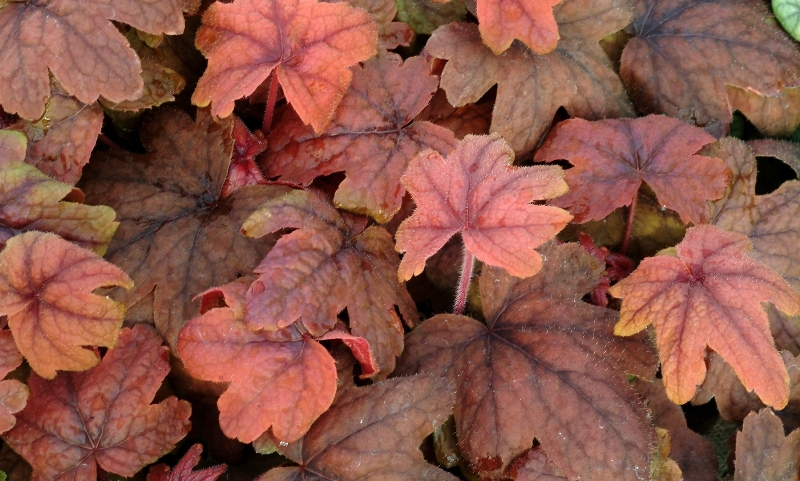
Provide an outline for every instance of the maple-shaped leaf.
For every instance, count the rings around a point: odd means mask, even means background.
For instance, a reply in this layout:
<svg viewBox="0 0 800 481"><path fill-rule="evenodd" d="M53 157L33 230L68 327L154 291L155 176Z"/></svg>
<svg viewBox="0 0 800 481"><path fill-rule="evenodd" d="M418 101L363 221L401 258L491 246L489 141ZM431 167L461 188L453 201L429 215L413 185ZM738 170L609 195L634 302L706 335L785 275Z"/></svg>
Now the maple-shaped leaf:
<svg viewBox="0 0 800 481"><path fill-rule="evenodd" d="M144 299L155 289L153 312L156 327L173 349L179 329L199 311L192 297L217 284L229 282L251 271L273 243L270 238L256 241L241 236L240 227L245 218L267 200L286 191L282 186L250 185L239 188L226 198L220 198L234 149L231 119L216 123L206 110L199 110L194 122L183 112L171 109L161 109L139 131L148 154L137 154L116 150L97 155L85 173L83 187L88 202L109 205L116 210L120 226L105 257L129 274L136 284L135 289L114 295L129 308Z"/></svg>
<svg viewBox="0 0 800 481"><path fill-rule="evenodd" d="M334 399L337 376L333 358L322 345L291 327L275 333L250 330L243 319L245 289L235 285L220 289L228 307L215 308L188 322L180 332L178 339L178 353L191 376L214 382L230 382L229 388L220 396L217 404L220 412L220 426L226 435L246 443L252 442L268 429L281 441L292 442L303 436L317 417L328 409Z"/></svg>
<svg viewBox="0 0 800 481"><path fill-rule="evenodd" d="M456 477L425 462L419 446L424 438L445 421L452 409L453 401L451 387L446 381L428 375L392 379L366 387L348 389L342 393L328 411L317 420L303 439L280 449L281 453L301 466L274 468L260 477L256 481L285 481L301 479L308 481L338 480L455 481Z"/></svg>
<svg viewBox="0 0 800 481"><path fill-rule="evenodd" d="M86 104L69 95L57 86L53 87L43 117L35 121L21 120L9 127L24 133L28 139L26 162L35 166L43 172L57 180L74 185L80 177L84 165L88 162L103 123L103 110L96 102Z"/></svg>
<svg viewBox="0 0 800 481"><path fill-rule="evenodd" d="M26 140L23 134L11 131L0 131L0 143L4 143L7 147L0 146L0 186L0 247L4 246L8 239L20 233L30 231L48 231L56 233L62 237L84 247L91 249L100 254L104 253L119 223L114 222L115 212L111 208L104 206L89 206L60 200L73 191L72 186L54 180L34 167L24 162Z"/></svg>
<svg viewBox="0 0 800 481"><path fill-rule="evenodd" d="M781 29L764 20L770 14L764 3L758 0L633 0L636 17L627 31L634 36L629 40L622 54L620 74L638 110L647 113L664 113L708 128L719 136L727 132L732 110L727 97L727 85L737 86L763 94L777 95L781 87L800 86L800 55L794 43Z"/></svg>
<svg viewBox="0 0 800 481"><path fill-rule="evenodd" d="M701 147L714 141L713 137L701 129L669 117L652 115L643 118L601 120L592 122L581 119L570 119L556 125L535 155L535 160L546 162L562 159L569 160L574 167L566 171L566 181L570 189L568 193L555 201L555 205L569 207L577 222L603 219L615 209L633 202L642 182L646 182L656 195L660 204L678 212L684 222L703 223L708 219L707 200L719 199L725 191L730 174L724 162L717 158L695 155Z"/></svg>
<svg viewBox="0 0 800 481"><path fill-rule="evenodd" d="M376 23L378 27L378 46L383 49L390 50L402 46L408 47L414 39L414 30L406 23L393 21L399 11L395 0L321 0L333 3L341 1L345 1L354 7L362 9L368 12Z"/></svg>
<svg viewBox="0 0 800 481"><path fill-rule="evenodd" d="M762 480L791 481L796 480L800 471L800 430L796 430L786 436L781 422L770 409L765 408L757 413L752 412L745 418L741 432L737 432L736 439L735 464L734 481L758 481Z"/></svg>
<svg viewBox="0 0 800 481"><path fill-rule="evenodd" d="M227 466L223 464L196 471L192 470L199 462L203 449L201 444L194 444L180 460L173 469L163 464L156 465L151 467L147 476L147 481L216 481L221 475L225 473Z"/></svg>
<svg viewBox="0 0 800 481"><path fill-rule="evenodd" d="M196 45L209 60L208 68L200 79L192 97L192 102L200 107L212 104L212 113L219 117L226 117L232 113L235 100L250 94L274 71L286 98L303 121L312 125L315 131L321 132L326 128L353 76L348 67L375 55L377 42L377 27L367 12L342 3L320 3L316 0L237 0L228 4L216 2L203 14L203 25L197 33Z"/></svg>
<svg viewBox="0 0 800 481"><path fill-rule="evenodd" d="M22 410L26 405L29 394L28 386L15 379L0 380L0 434L4 433L13 427L16 422L15 414ZM0 332L0 379L2 379L12 371L21 365L23 361L23 357L17 348L11 331L3 328Z"/></svg>
<svg viewBox="0 0 800 481"><path fill-rule="evenodd" d="M606 479L625 480L648 479L649 458L656 442L646 409L625 379L624 373L628 372L650 378L655 372L655 355L642 338L618 338L612 332L617 312L581 302L581 297L596 287L606 265L585 253L578 244L550 245L542 248L546 263L537 275L524 279L514 278L498 268L484 267L479 281L485 324L465 316L438 315L422 323L407 337L405 351L398 364L397 374L425 372L448 377L458 387L455 415L460 450L473 470L493 478L501 477L510 463L531 448L534 437L568 479Z"/></svg>
<svg viewBox="0 0 800 481"><path fill-rule="evenodd" d="M346 306L352 333L368 341L381 372L385 375L393 370L396 356L402 352L403 327L395 311L396 305L405 321L413 325L418 317L414 304L403 285L398 282L396 273L399 262L389 233L379 227L365 227L366 218L341 215L321 193L296 190L267 202L244 223L242 231L249 236L257 237L286 228L298 229L283 236L255 270L259 276L248 291L245 320L249 327L274 331L284 328L299 320L313 336L320 336L333 328L339 314Z"/></svg>
<svg viewBox="0 0 800 481"><path fill-rule="evenodd" d="M7 112L19 114L24 119L37 119L43 115L50 90L48 69L67 91L86 104L92 104L100 95L114 102L139 97L143 87L139 59L112 22L126 23L147 32L177 34L183 32L184 24L180 0L143 1L139 0L68 0L56 2L25 1L9 2L0 12L0 66L0 103Z"/></svg>
<svg viewBox="0 0 800 481"><path fill-rule="evenodd" d="M253 134L238 117L234 117L232 130L231 134L234 140L232 157L228 173L222 188L221 197L226 198L237 189L246 185L255 185L267 182L255 161L255 157L266 149L267 143L260 131Z"/></svg>
<svg viewBox="0 0 800 481"><path fill-rule="evenodd" d="M507 50L515 39L519 40L537 54L546 54L555 49L559 39L559 28L553 13L553 7L562 0L477 0L477 15L479 22L479 29L483 42L496 54L500 54Z"/></svg>
<svg viewBox="0 0 800 481"><path fill-rule="evenodd" d="M42 377L52 379L58 370L84 370L94 366L99 362L94 351L82 348L84 346L102 346L111 347L116 344L125 309L110 299L92 294L93 289L106 286L132 287L132 281L123 271L91 252L52 234L37 232L30 232L11 238L0 255L0 314L8 316L8 322L19 349L34 371Z"/></svg>
<svg viewBox="0 0 800 481"><path fill-rule="evenodd" d="M460 232L466 249L487 264L504 268L513 276L528 277L539 271L542 262L541 256L533 249L555 236L573 217L566 212L556 207L529 204L535 200L550 199L565 193L567 189L561 168L551 166L513 167L514 151L499 135L475 136L467 135L446 158L431 150L418 154L411 162L401 180L418 206L413 215L402 223L397 232L397 250L405 253L399 267L398 276L402 281L422 273L427 259L436 252L455 234Z"/></svg>
<svg viewBox="0 0 800 481"><path fill-rule="evenodd" d="M426 44L425 50L432 56L449 60L442 73L441 87L446 91L449 102L457 107L478 101L496 83L497 93L490 131L500 133L519 155L533 150L550 127L557 110L563 106L570 115L591 120L614 117L633 117L635 112L609 59L598 43L600 39L627 26L633 16L630 7L624 0L564 0L553 9L561 37L555 50L545 55L537 55L521 44L513 45L501 55L494 55L482 41L477 25L462 23L451 23L436 30Z"/></svg>
<svg viewBox="0 0 800 481"><path fill-rule="evenodd" d="M770 137L790 137L800 124L800 87L783 87L777 95L764 95L752 90L728 85L727 94L732 110L738 110L764 135Z"/></svg>
<svg viewBox="0 0 800 481"><path fill-rule="evenodd" d="M400 180L410 160L422 150L432 149L446 155L456 145L453 133L447 129L425 121L412 123L412 119L427 105L438 86L438 78L430 73L429 63L421 57L413 57L404 61L396 54L384 54L353 68L354 78L328 128L318 135L289 111L270 135L268 152L259 159L265 166L268 177L281 176L281 180L309 184L315 177L346 170L347 176L336 192L333 202L340 208L372 216L380 223L388 222L400 208L405 189L400 185Z"/></svg>
<svg viewBox="0 0 800 481"><path fill-rule="evenodd" d="M610 294L622 298L620 320L614 332L623 336L639 332L652 323L655 328L664 382L669 398L678 405L690 400L706 375L705 350L707 344L731 365L749 392L753 390L768 405L780 408L786 405L789 393L787 372L771 336L768 319L760 303L771 302L780 310L793 315L800 315L800 298L779 275L747 255L753 246L746 236L705 225L688 229L683 241L676 246L677 257L663 255L645 259L630 276L611 287Z"/></svg>
<svg viewBox="0 0 800 481"><path fill-rule="evenodd" d="M18 421L14 429L4 435L4 440L34 467L33 479L92 480L97 479L98 466L106 471L126 476L133 475L171 450L189 431L191 405L172 396L155 405L150 404L169 371L166 348L157 334L148 327L139 325L131 329L123 329L116 347L109 350L97 367L82 373L60 373L54 380L46 380L33 373L28 380L32 395L25 409L17 415Z"/></svg>

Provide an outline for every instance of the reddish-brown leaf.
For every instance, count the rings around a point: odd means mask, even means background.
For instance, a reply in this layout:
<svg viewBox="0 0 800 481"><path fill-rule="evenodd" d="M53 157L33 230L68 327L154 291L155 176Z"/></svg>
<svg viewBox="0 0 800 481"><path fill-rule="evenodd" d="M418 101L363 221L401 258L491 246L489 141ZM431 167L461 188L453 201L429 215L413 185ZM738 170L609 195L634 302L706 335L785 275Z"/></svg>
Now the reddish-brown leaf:
<svg viewBox="0 0 800 481"><path fill-rule="evenodd" d="M732 175L725 192L721 198L711 203L711 211L708 218L708 222L724 230L741 233L747 235L751 233L754 225L761 216L756 205L755 189L757 174L757 165L755 156L745 142L729 137L721 139L718 143L707 145L701 152L705 155L722 159L730 170Z"/></svg>
<svg viewBox="0 0 800 481"><path fill-rule="evenodd" d="M250 443L271 427L274 434L281 441L292 442L303 436L317 417L328 409L335 396L337 375L333 359L324 347L314 340L306 337L293 326L275 333L249 330L243 319L243 290L238 284L221 290L229 307L215 308L188 322L180 332L178 339L178 352L190 374L204 380L216 382L229 382L231 386L219 397L220 425L226 436Z"/></svg>
<svg viewBox="0 0 800 481"><path fill-rule="evenodd" d="M413 325L418 317L412 300L395 275L399 261L388 232L378 227L365 228L365 217L341 216L323 195L314 191L297 190L267 202L244 223L242 230L249 236L258 237L285 228L297 228L294 232L283 236L255 270L260 276L249 289L244 321L251 327L273 331L287 327L299 320L312 335L320 336L334 327L338 313L347 308L351 333L367 339L381 372L386 375L393 370L396 356L402 352L403 338L402 324L394 310L396 305L408 323Z"/></svg>
<svg viewBox="0 0 800 481"><path fill-rule="evenodd" d="M227 468L225 464L215 466L197 471L192 470L199 463L203 448L201 444L195 444L190 448L173 469L163 464L159 464L151 467L147 476L147 481L215 481L225 472Z"/></svg>
<svg viewBox="0 0 800 481"><path fill-rule="evenodd" d="M8 239L22 232L35 231L49 231L100 254L104 253L118 225L114 220L115 214L112 208L104 206L89 206L60 200L73 191L73 187L54 180L34 167L23 162L24 152L17 149L25 146L25 136L17 132L2 131L3 137L9 141L6 145L15 144L13 149L9 149L8 153L21 157L7 157L0 160L0 247L4 246Z"/></svg>
<svg viewBox="0 0 800 481"><path fill-rule="evenodd" d="M222 187L230 166L234 145L231 119L217 124L205 110L199 110L195 123L183 112L163 108L139 130L148 154L135 154L117 150L97 155L85 173L83 186L89 203L109 204L117 211L120 227L106 255L107 259L127 272L137 284L134 290L114 295L129 308L155 291L153 310L156 327L173 349L179 329L199 311L192 298L216 284L229 282L252 270L274 242L269 238L255 241L240 235L243 220L268 199L285 192L286 188L262 185L249 185L240 188L226 198L221 198Z"/></svg>
<svg viewBox="0 0 800 481"><path fill-rule="evenodd" d="M553 12L553 7L562 0L477 0L477 14L479 22L479 29L483 42L496 54L501 54L510 47L514 39L518 39L537 54L546 54L555 49L559 39L559 32Z"/></svg>
<svg viewBox="0 0 800 481"><path fill-rule="evenodd" d="M311 124L316 132L322 132L328 125L334 112L351 81L352 74L347 68L376 54L377 28L368 13L343 3L320 3L316 0L236 0L232 3L215 3L203 14L203 25L197 33L196 45L209 60L208 68L199 81L192 98L193 103L202 107L212 103L212 113L219 117L226 117L232 113L235 100L250 94L274 71L288 101L304 122Z"/></svg>
<svg viewBox="0 0 800 481"><path fill-rule="evenodd" d="M746 417L741 431L736 434L735 468L734 481L759 481L764 480L787 481L796 481L800 470L800 430L795 430L786 437L780 420L770 410L766 408L757 413L753 412Z"/></svg>
<svg viewBox="0 0 800 481"><path fill-rule="evenodd" d="M612 335L616 312L581 302L581 297L596 286L604 269L604 263L586 254L578 244L549 245L541 249L546 257L544 268L534 277L517 279L496 268L485 266L480 279L481 296L486 325L465 316L439 315L424 322L407 337L405 351L398 365L397 373L426 372L449 377L457 387L455 414L460 449L472 469L495 477L501 475L511 462L531 448L534 437L568 479L606 479L625 480L648 479L651 452L655 447L655 437L645 408L625 379L625 371L649 377L655 373L655 356L643 337L623 339Z"/></svg>
<svg viewBox="0 0 800 481"><path fill-rule="evenodd" d="M95 102L86 105L58 88L53 88L43 117L35 122L21 120L10 127L24 133L28 139L26 162L37 167L44 173L60 181L73 185L79 180L83 167L89 160L91 153L101 129L103 120L103 109Z"/></svg>
<svg viewBox="0 0 800 481"><path fill-rule="evenodd" d="M258 131L253 135L238 117L234 117L231 135L234 141L232 157L228 173L222 188L221 197L226 198L237 189L246 185L255 185L267 182L255 161L255 157L267 148L267 143L262 133Z"/></svg>
<svg viewBox="0 0 800 481"><path fill-rule="evenodd" d="M8 316L9 325L20 351L37 374L51 380L56 374L56 370L85 370L99 363L95 352L82 346L102 346L111 347L116 344L125 308L110 299L93 294L93 290L106 286L132 287L132 281L123 271L89 251L64 240L54 234L30 232L12 238L0 254L0 314Z"/></svg>
<svg viewBox="0 0 800 481"><path fill-rule="evenodd" d="M731 106L731 110L738 110L766 136L771 137L790 137L800 124L800 87L782 87L777 95L764 95L749 89L727 85L727 93Z"/></svg>
<svg viewBox="0 0 800 481"><path fill-rule="evenodd" d="M142 94L137 99L118 102L111 102L103 98L98 101L109 109L120 111L135 112L159 106L164 103L174 101L176 95L182 91L186 84L185 79L175 71L147 57L143 57L141 61L142 65L142 76L144 83Z"/></svg>
<svg viewBox="0 0 800 481"><path fill-rule="evenodd" d="M561 168L547 166L513 167L514 152L499 135L481 136L467 135L446 158L431 150L418 154L411 162L402 180L418 207L414 214L401 224L397 232L397 250L405 253L398 271L399 279L406 280L423 272L426 260L436 252L455 234L460 232L466 248L480 260L490 265L501 267L516 277L528 277L539 271L542 262L541 256L533 249L555 236L573 217L560 208L529 204L535 200L550 199L563 194L567 189Z"/></svg>
<svg viewBox="0 0 800 481"><path fill-rule="evenodd" d="M344 0L352 6L363 9L369 13L378 26L378 46L383 49L391 50L399 46L410 46L414 38L414 32L408 24L401 22L393 22L394 18L397 16L398 10L395 0ZM328 2L335 3L343 0L322 0Z"/></svg>
<svg viewBox="0 0 800 481"><path fill-rule="evenodd" d="M678 212L684 222L702 223L708 220L708 200L717 199L723 195L730 175L724 162L716 158L694 155L701 147L714 141L714 138L701 129L668 117L651 115L643 118L602 120L591 122L580 119L570 119L556 125L536 154L535 160L546 162L562 159L569 160L574 167L566 171L566 179L571 191L555 201L555 205L569 207L577 222L602 219L619 207L631 204L643 181L653 190L661 204Z"/></svg>
<svg viewBox="0 0 800 481"><path fill-rule="evenodd" d="M17 426L4 435L4 440L33 466L35 480L53 479L62 480L96 480L98 467L108 472L131 476L169 451L189 432L191 405L172 396L156 405L150 404L169 371L167 348L161 345L161 339L148 327L139 325L131 329L122 329L117 347L109 350L97 367L82 373L60 373L54 380L46 380L33 373L29 379L31 396L25 409L19 413Z"/></svg>
<svg viewBox="0 0 800 481"><path fill-rule="evenodd" d="M0 57L0 103L7 112L16 113L27 119L38 119L44 112L50 89L48 69L67 90L85 104L94 103L100 95L114 102L136 98L141 94L143 84L139 59L111 21L125 23L148 32L177 34L183 32L184 24L180 0L164 0L143 2L139 0L67 0L56 2L40 2L32 1L10 2L0 12L0 43L3 47Z"/></svg>
<svg viewBox="0 0 800 481"><path fill-rule="evenodd" d="M562 481L567 480L563 473L548 457L544 451L539 445L530 450L524 455L513 462L509 469L509 473L511 478L517 481Z"/></svg>
<svg viewBox="0 0 800 481"><path fill-rule="evenodd" d="M753 390L768 405L779 409L788 403L789 383L787 372L773 341L762 302L771 302L780 310L793 315L800 315L800 299L781 276L746 255L753 245L744 235L720 230L712 225L689 228L683 241L676 246L677 257L664 255L645 259L631 275L611 288L609 293L623 299L620 320L614 329L617 335L627 335L639 332L652 323L656 331L656 338L662 363L662 373L668 397L678 405L690 400L706 375L705 352L706 344L730 363L748 391Z"/></svg>
<svg viewBox="0 0 800 481"><path fill-rule="evenodd" d="M494 84L498 86L490 131L500 133L519 155L532 151L550 126L558 108L563 106L571 116L593 120L612 117L633 117L635 113L619 78L613 70L610 61L598 43L600 39L627 26L633 16L630 7L624 0L564 0L554 8L561 38L556 49L545 55L538 55L521 45L514 45L502 55L496 57L482 41L478 29L474 24L452 23L437 29L426 44L426 51L436 57L449 60L442 73L442 85L451 104L461 106L478 101Z"/></svg>
<svg viewBox="0 0 800 481"><path fill-rule="evenodd" d="M794 42L781 29L764 20L769 14L765 4L758 0L633 0L636 16L628 31L634 36L627 44L622 54L620 74L638 109L646 113L664 113L707 128L718 136L726 134L732 113L725 86L733 85L763 94L776 95L782 86L796 86L800 84L800 55Z"/></svg>
<svg viewBox="0 0 800 481"><path fill-rule="evenodd" d="M800 250L795 247L800 240L800 181L787 181L776 190L768 195L756 197L756 203L760 217L753 227L752 231L749 236L753 244L753 251L751 256L783 276L798 294L800 291Z"/></svg>
<svg viewBox="0 0 800 481"><path fill-rule="evenodd" d="M29 394L28 387L20 381L11 379L0 381L0 434L4 433L13 427L17 421L14 415L25 407ZM0 331L0 379L4 377L22 364L23 358L16 346L10 330L4 329Z"/></svg>
<svg viewBox="0 0 800 481"><path fill-rule="evenodd" d="M438 78L430 73L429 63L421 57L412 57L404 62L396 54L384 54L353 68L354 78L333 118L331 125L318 136L289 110L269 137L270 144L267 153L259 159L265 166L268 177L280 176L285 181L309 184L315 177L346 170L347 176L336 191L334 202L340 208L372 216L380 223L388 222L400 208L405 189L400 185L400 180L410 160L422 150L432 149L446 155L456 145L452 131L425 121L411 123L413 118L427 105L438 86Z"/></svg>
<svg viewBox="0 0 800 481"><path fill-rule="evenodd" d="M425 462L419 447L423 439L427 436L449 416L453 403L451 387L443 380L428 376L391 379L366 387L346 390L327 411L317 420L303 439L280 449L283 454L301 466L276 468L262 475L257 481L289 481L293 480L318 481L331 480L456 481L454 476Z"/></svg>

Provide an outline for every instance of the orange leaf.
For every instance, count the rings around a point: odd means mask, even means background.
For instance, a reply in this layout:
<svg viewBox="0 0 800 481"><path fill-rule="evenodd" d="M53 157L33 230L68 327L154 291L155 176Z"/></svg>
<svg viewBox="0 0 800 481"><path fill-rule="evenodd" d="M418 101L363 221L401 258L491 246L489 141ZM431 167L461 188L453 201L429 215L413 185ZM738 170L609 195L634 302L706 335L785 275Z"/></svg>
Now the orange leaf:
<svg viewBox="0 0 800 481"><path fill-rule="evenodd" d="M506 269L512 276L523 277L533 276L541 267L541 256L533 249L554 237L573 217L559 208L529 204L535 200L554 198L568 191L560 167L542 166L517 168L513 166L514 152L499 135L479 136L467 135L446 159L432 150L420 153L411 162L401 181L419 206L411 217L403 221L397 232L397 250L405 253L399 267L398 275L401 280L406 280L423 272L426 260L439 250L454 234L461 232L466 248L480 260L488 264Z"/></svg>
<svg viewBox="0 0 800 481"><path fill-rule="evenodd" d="M138 325L120 332L118 346L109 350L97 367L82 373L60 373L54 380L46 380L33 373L29 379L31 394L27 407L18 415L18 424L4 436L4 440L34 467L33 479L78 480L96 480L98 468L129 477L171 450L189 431L190 404L172 396L156 405L150 404L169 371L167 348L161 345L161 339L149 327Z"/></svg>
<svg viewBox="0 0 800 481"><path fill-rule="evenodd" d="M662 365L663 379L669 398L678 405L690 400L706 375L705 350L706 344L730 364L748 390L754 390L765 404L779 408L787 404L789 392L789 380L786 368L774 344L766 314L761 306L761 302L771 302L780 310L793 315L800 315L800 299L782 277L746 255L752 248L750 241L742 234L726 232L712 226L699 226L688 229L683 241L676 246L677 257L661 256L645 259L631 275L610 289L610 294L623 299L620 319L614 330L617 335L628 335L639 332L653 322Z"/></svg>
<svg viewBox="0 0 800 481"><path fill-rule="evenodd" d="M20 1L7 3L0 12L0 66L0 103L7 112L16 113L26 119L37 119L43 115L50 90L48 69L70 93L86 104L94 103L100 95L115 102L138 97L143 89L140 60L111 21L126 23L148 32L177 34L183 31L184 25L180 0L163 0L143 2L139 0L66 0L57 2Z"/></svg>
<svg viewBox="0 0 800 481"><path fill-rule="evenodd" d="M20 351L37 374L51 380L56 374L56 370L85 370L99 363L96 353L82 346L102 346L111 347L116 344L123 318L124 308L113 300L90 293L94 289L105 286L132 287L133 283L123 271L89 251L68 242L53 234L31 232L11 238L0 255L0 314L9 315L9 325Z"/></svg>
<svg viewBox="0 0 800 481"><path fill-rule="evenodd" d="M591 122L580 119L571 119L557 124L535 155L535 160L548 162L560 159L567 159L574 167L566 171L566 181L571 191L552 203L570 209L578 223L604 218L616 208L631 204L643 181L652 188L661 204L678 212L684 222L702 223L708 220L708 207L705 200L717 199L723 195L730 176L729 171L722 160L694 154L704 145L714 142L714 138L701 129L668 117L652 115L644 118L602 120Z"/></svg>
<svg viewBox="0 0 800 481"><path fill-rule="evenodd" d="M236 0L228 4L216 2L203 14L203 25L197 33L196 45L209 60L208 68L199 81L192 98L194 104L203 107L213 102L212 113L219 117L226 117L232 113L235 100L251 94L274 70L286 98L304 122L311 124L316 132L322 132L327 126L353 76L347 68L374 55L376 51L377 28L368 13L343 3L320 3L316 0Z"/></svg>
<svg viewBox="0 0 800 481"><path fill-rule="evenodd" d="M515 38L520 40L532 50L538 54L545 54L555 49L559 39L558 29L552 8L562 0L477 0L477 14L479 22L479 28L483 41L491 48L494 53L499 55L509 48Z"/></svg>

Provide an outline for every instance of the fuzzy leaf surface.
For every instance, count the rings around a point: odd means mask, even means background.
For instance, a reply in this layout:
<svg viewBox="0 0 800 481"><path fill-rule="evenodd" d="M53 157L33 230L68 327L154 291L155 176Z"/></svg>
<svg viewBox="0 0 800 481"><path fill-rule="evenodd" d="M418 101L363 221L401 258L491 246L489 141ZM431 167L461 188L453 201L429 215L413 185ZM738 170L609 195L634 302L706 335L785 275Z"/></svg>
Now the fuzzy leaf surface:
<svg viewBox="0 0 800 481"><path fill-rule="evenodd" d="M114 295L129 308L155 290L153 306L155 326L173 348L180 328L199 311L191 298L214 285L232 281L239 275L251 272L272 244L272 239L252 240L241 235L240 228L245 219L265 201L286 191L283 187L255 185L241 187L226 198L221 198L222 188L230 166L234 144L231 119L216 123L205 110L199 110L196 122L178 110L162 109L140 129L147 154L139 154L117 151L100 154L85 173L83 186L88 202L110 205L117 211L120 227L105 257L129 274L137 284L134 290Z"/></svg>
<svg viewBox="0 0 800 481"><path fill-rule="evenodd" d="M621 58L620 75L638 109L646 113L663 113L707 128L718 136L726 134L732 112L727 94L727 84L747 89L763 94L777 95L782 87L800 86L800 55L793 41L779 28L764 20L769 14L764 3L756 0L633 0L636 17L627 31L634 36L626 45Z"/></svg>
<svg viewBox="0 0 800 481"><path fill-rule="evenodd" d="M765 408L758 412L751 412L744 421L742 431L737 433L736 438L735 470L734 481L755 481L759 480L792 481L797 479L800 468L800 430L796 430L786 436L781 422L770 409Z"/></svg>
<svg viewBox="0 0 800 481"><path fill-rule="evenodd" d="M554 201L555 205L569 207L577 222L603 219L615 209L632 203L642 183L646 182L656 195L661 204L678 212L684 222L703 223L708 219L707 200L718 199L725 192L730 173L722 160L694 154L702 147L715 139L701 129L668 117L651 115L643 118L601 120L592 122L580 119L570 119L556 125L535 155L535 160L547 162L562 159L570 161L574 168L566 170L566 179L571 191Z"/></svg>
<svg viewBox="0 0 800 481"><path fill-rule="evenodd" d="M655 447L655 436L644 406L625 379L625 372L651 377L655 371L655 355L642 337L623 339L612 333L616 312L579 301L598 284L605 264L585 254L579 244L551 245L541 249L547 260L538 275L524 279L515 278L498 269L484 266L480 281L481 297L486 324L464 316L438 315L424 322L407 337L405 351L398 365L397 374L423 372L451 378L457 388L455 415L459 445L470 467L485 476L503 477L510 463L531 448L534 437L568 479L648 479L651 452Z"/></svg>
<svg viewBox="0 0 800 481"><path fill-rule="evenodd" d="M43 377L51 379L56 375L56 370L84 370L95 366L99 361L95 353L83 346L99 346L112 347L116 344L123 318L124 308L110 299L92 293L96 288L110 286L132 287L132 281L123 271L94 254L53 234L37 232L30 232L12 238L0 254L0 315L8 315L8 323L19 349L34 371Z"/></svg>
<svg viewBox="0 0 800 481"><path fill-rule="evenodd" d="M567 189L561 168L548 166L513 167L514 152L499 135L475 136L467 135L446 158L431 150L419 154L412 160L401 180L417 204L417 209L411 217L403 221L397 232L397 250L405 253L399 267L398 275L401 280L406 280L423 272L426 260L439 250L455 234L460 232L466 248L480 260L488 264L506 269L512 276L527 277L539 271L542 262L541 256L533 249L555 236L573 217L564 210L554 207L529 204L535 200L550 199L565 193Z"/></svg>
<svg viewBox="0 0 800 481"><path fill-rule="evenodd" d="M556 50L544 55L538 55L521 45L512 45L503 55L497 56L483 43L477 25L453 22L436 30L424 48L432 56L449 60L442 73L441 86L447 93L448 101L455 106L463 106L477 101L496 83L497 93L490 131L500 133L519 155L532 151L549 128L559 107L564 107L570 116L592 120L613 117L633 117L635 112L609 59L598 43L600 39L625 27L632 20L632 12L627 2L622 0L564 0L553 9L561 37Z"/></svg>
<svg viewBox="0 0 800 481"><path fill-rule="evenodd" d="M428 375L392 379L366 387L348 389L342 393L328 411L318 419L304 438L281 449L282 454L301 466L276 468L262 475L257 481L295 481L352 480L375 481L385 480L400 481L456 481L454 476L425 462L419 447L423 439L446 420L452 409L453 401L451 387L446 381Z"/></svg>
<svg viewBox="0 0 800 481"><path fill-rule="evenodd" d="M367 339L380 369L385 375L393 370L396 356L402 351L403 328L393 308L398 307L403 317L411 324L416 322L418 314L404 286L398 282L396 275L399 259L394 251L390 234L380 227L365 228L365 217L342 216L321 193L297 190L267 202L244 223L242 230L247 236L258 237L287 227L298 229L283 236L255 270L259 277L248 290L244 321L252 328L273 331L285 328L299 320L307 331L317 338L335 327L338 313L347 308L352 334Z"/></svg>
<svg viewBox="0 0 800 481"><path fill-rule="evenodd" d="M348 176L339 186L333 199L337 207L371 216L381 223L389 221L400 208L405 190L399 182L410 160L422 150L432 149L446 155L456 145L453 133L447 129L425 121L411 122L427 106L438 86L438 78L430 73L430 64L422 57L412 57L404 62L396 54L384 54L353 68L354 78L335 114L330 126L318 136L290 111L285 111L285 115L269 138L269 147L266 154L260 158L268 177L281 176L281 180L305 184L312 182L315 177L345 170Z"/></svg>
<svg viewBox="0 0 800 481"><path fill-rule="evenodd" d="M203 14L203 25L197 33L196 44L209 61L208 68L200 79L192 97L193 104L203 107L212 103L212 113L218 117L226 117L232 113L235 100L250 94L273 72L277 75L285 97L304 122L311 125L316 132L322 132L328 125L334 112L351 81L352 74L347 68L376 54L377 27L367 12L342 3L320 3L316 0L236 0L230 4L215 3Z"/></svg>
<svg viewBox="0 0 800 481"><path fill-rule="evenodd" d="M227 466L223 464L196 471L192 470L199 462L203 449L201 444L194 444L180 460L173 469L163 464L156 465L151 467L147 477L147 481L216 481L221 475L225 473Z"/></svg>
<svg viewBox="0 0 800 481"><path fill-rule="evenodd" d="M123 329L116 347L108 351L98 366L82 373L60 373L54 380L46 380L33 373L29 379L31 396L25 410L18 414L18 422L14 429L5 434L4 440L34 467L33 480L54 479L58 480L97 479L98 466L107 472L130 476L170 451L189 431L190 404L172 396L155 405L150 404L169 371L166 348L157 334L148 327L140 325L130 329Z"/></svg>
<svg viewBox="0 0 800 481"><path fill-rule="evenodd" d="M139 97L143 88L140 60L111 21L124 23L150 33L180 34L184 29L184 21L179 0L142 1L138 0L64 0L55 2L41 2L31 1L11 2L0 11L0 45L4 46L0 55L0 103L6 112L17 113L23 118L33 120L43 116L50 91L48 69L68 91L86 105L95 102L100 95L114 102Z"/></svg>
<svg viewBox="0 0 800 481"><path fill-rule="evenodd" d="M789 392L788 374L773 341L766 312L761 306L761 302L771 302L780 310L791 315L800 314L800 299L781 276L748 256L753 244L742 234L722 231L712 225L689 228L683 241L676 246L677 256L658 256L645 259L630 276L611 287L610 294L622 298L621 317L614 331L618 335L627 335L639 332L652 323L655 328L665 387L669 398L678 405L690 400L706 375L707 368L704 360L706 345L723 357L733 368L747 389L755 391L765 404L779 409L787 404Z"/></svg>

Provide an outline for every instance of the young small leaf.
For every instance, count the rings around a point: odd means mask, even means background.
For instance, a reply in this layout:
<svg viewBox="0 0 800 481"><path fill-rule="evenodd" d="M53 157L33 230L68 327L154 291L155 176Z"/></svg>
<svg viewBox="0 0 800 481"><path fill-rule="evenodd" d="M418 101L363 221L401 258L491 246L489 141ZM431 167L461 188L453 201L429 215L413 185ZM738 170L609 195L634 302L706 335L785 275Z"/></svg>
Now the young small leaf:
<svg viewBox="0 0 800 481"><path fill-rule="evenodd" d="M173 469L163 464L156 465L151 467L147 476L147 481L215 481L225 472L227 468L224 464L196 471L192 469L198 464L203 449L201 444L195 444L190 448Z"/></svg>

